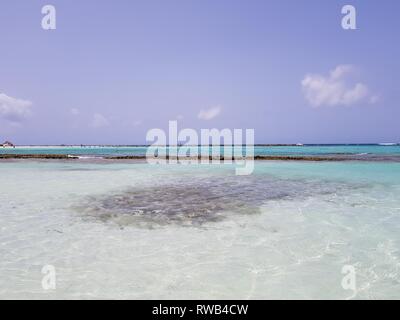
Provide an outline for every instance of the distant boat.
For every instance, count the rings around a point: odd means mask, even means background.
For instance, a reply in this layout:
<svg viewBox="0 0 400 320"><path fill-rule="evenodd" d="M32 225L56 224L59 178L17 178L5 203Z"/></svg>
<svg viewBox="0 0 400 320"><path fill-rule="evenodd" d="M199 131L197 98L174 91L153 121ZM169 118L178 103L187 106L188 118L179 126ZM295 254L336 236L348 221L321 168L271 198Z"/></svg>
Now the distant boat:
<svg viewBox="0 0 400 320"><path fill-rule="evenodd" d="M301 143L297 143L296 146L303 146L305 145Z"/></svg>
<svg viewBox="0 0 400 320"><path fill-rule="evenodd" d="M393 146L397 145L397 143L379 143L380 146Z"/></svg>

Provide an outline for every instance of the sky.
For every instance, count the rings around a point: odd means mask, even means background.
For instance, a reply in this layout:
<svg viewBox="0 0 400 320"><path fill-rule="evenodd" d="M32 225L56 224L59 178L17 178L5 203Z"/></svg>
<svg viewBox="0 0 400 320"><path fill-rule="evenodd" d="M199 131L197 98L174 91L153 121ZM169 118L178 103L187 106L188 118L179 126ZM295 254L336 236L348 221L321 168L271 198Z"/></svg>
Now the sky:
<svg viewBox="0 0 400 320"><path fill-rule="evenodd" d="M157 0L68 0L2 0L0 6L0 140L9 140L17 144L146 144L146 132L154 128L167 129L169 120L177 120L179 129L190 128L197 130L204 128L255 129L255 143L355 143L400 142L400 92L399 87L400 61L400 1L396 0L297 0ZM356 8L356 30L342 29L342 7L348 3ZM42 29L42 7L49 4L56 8L56 30Z"/></svg>

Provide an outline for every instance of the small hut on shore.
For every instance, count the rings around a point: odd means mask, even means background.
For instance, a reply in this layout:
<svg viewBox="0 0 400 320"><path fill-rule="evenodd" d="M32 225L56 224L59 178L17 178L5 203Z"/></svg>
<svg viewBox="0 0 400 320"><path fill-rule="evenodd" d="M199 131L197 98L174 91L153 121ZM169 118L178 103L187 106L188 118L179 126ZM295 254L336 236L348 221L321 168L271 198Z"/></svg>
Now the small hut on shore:
<svg viewBox="0 0 400 320"><path fill-rule="evenodd" d="M8 147L15 147L15 145L9 141L6 141L2 144L3 148Z"/></svg>

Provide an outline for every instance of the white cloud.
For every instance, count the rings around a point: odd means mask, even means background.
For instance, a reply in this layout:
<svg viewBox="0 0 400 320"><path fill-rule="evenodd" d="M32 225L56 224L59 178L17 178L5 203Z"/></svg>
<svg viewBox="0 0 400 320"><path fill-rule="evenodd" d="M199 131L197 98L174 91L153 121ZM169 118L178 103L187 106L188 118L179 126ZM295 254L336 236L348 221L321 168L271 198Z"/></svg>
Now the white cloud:
<svg viewBox="0 0 400 320"><path fill-rule="evenodd" d="M107 118L101 114L99 113L95 113L93 116L91 123L90 121L90 126L94 128L98 128L105 127L109 126L110 124Z"/></svg>
<svg viewBox="0 0 400 320"><path fill-rule="evenodd" d="M31 110L32 102L28 100L24 100L11 97L3 93L0 93L0 117L14 123L18 123L31 114Z"/></svg>
<svg viewBox="0 0 400 320"><path fill-rule="evenodd" d="M212 108L204 110L204 109L201 110L198 115L198 118L202 120L209 120L213 119L218 116L221 112L221 110L222 110L220 106L217 106Z"/></svg>
<svg viewBox="0 0 400 320"><path fill-rule="evenodd" d="M72 108L71 107L70 112L73 116L76 116L80 114L80 110L76 108Z"/></svg>
<svg viewBox="0 0 400 320"><path fill-rule="evenodd" d="M346 74L350 74L354 72L355 71L355 67L352 65L339 65L333 70L332 70L330 74L332 79L339 79L346 75Z"/></svg>
<svg viewBox="0 0 400 320"><path fill-rule="evenodd" d="M377 96L371 94L368 87L364 83L358 82L355 83L351 81L356 71L355 67L351 65L340 65L330 72L328 76L324 76L317 74L307 74L301 83L304 95L307 101L314 107L327 106L337 106L341 105L348 106L361 102L376 103L378 100Z"/></svg>

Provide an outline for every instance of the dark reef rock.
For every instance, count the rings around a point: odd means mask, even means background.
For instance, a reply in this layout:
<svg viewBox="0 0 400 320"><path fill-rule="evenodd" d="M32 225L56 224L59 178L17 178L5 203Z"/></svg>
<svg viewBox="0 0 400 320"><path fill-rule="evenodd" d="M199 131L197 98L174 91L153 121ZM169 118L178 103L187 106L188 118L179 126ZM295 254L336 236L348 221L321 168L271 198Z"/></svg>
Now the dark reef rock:
<svg viewBox="0 0 400 320"><path fill-rule="evenodd" d="M78 159L78 157L66 155L46 154L0 154L0 159Z"/></svg>

